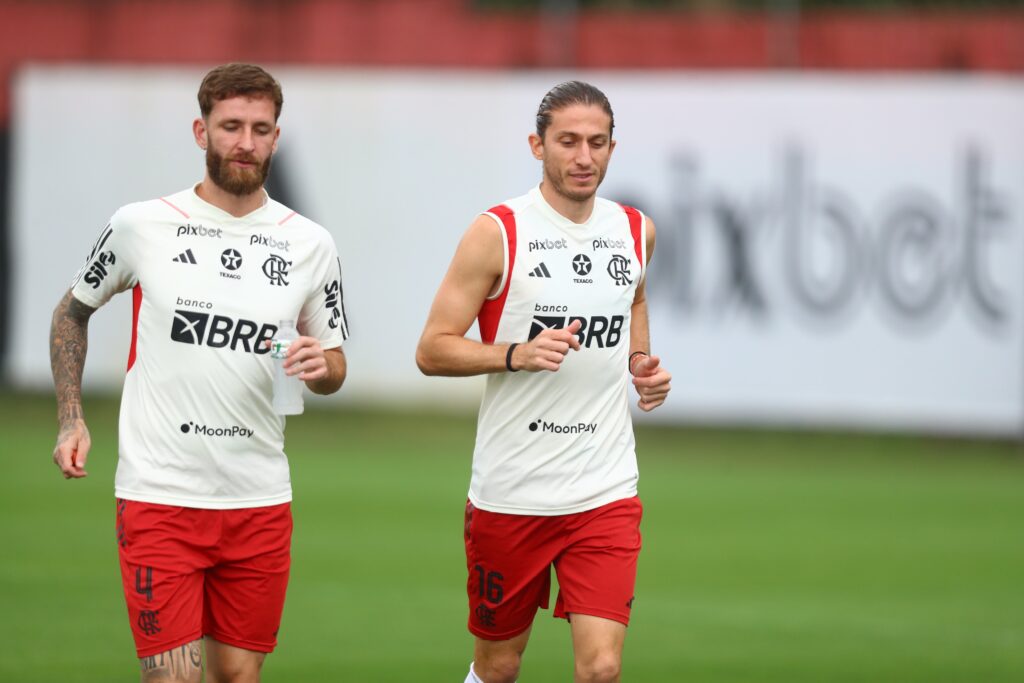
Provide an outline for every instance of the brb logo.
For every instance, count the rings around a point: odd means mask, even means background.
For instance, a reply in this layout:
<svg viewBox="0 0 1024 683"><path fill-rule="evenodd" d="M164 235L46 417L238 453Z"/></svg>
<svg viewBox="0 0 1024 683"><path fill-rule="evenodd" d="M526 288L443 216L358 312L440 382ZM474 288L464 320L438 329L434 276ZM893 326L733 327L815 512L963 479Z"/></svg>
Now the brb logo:
<svg viewBox="0 0 1024 683"><path fill-rule="evenodd" d="M93 289L97 289L108 274L110 266L114 265L116 260L113 251L101 252L92 264L84 277L85 282L91 284Z"/></svg>
<svg viewBox="0 0 1024 683"><path fill-rule="evenodd" d="M187 236L207 237L219 239L222 237L222 228L207 228L202 225L195 225L187 224L178 227L176 237Z"/></svg>
<svg viewBox="0 0 1024 683"><path fill-rule="evenodd" d="M237 320L226 316L199 311L178 309L174 311L170 336L173 341L186 344L216 348L229 348L233 351L240 350L263 355L269 351L264 342L272 340L278 328L274 325L265 323L261 325L253 321L242 319ZM212 309L212 303L178 298L176 303L180 306L190 306L195 308Z"/></svg>
<svg viewBox="0 0 1024 683"><path fill-rule="evenodd" d="M197 424L192 421L188 421L180 426L181 432L185 434L193 433L197 436L226 437L240 437L249 438L253 436L254 430L241 426L236 425L228 427L210 427L206 425Z"/></svg>
<svg viewBox="0 0 1024 683"><path fill-rule="evenodd" d="M575 321L579 321L582 325L576 336L582 346L589 348L595 344L599 348L611 348L616 346L621 342L624 319L624 315L602 316L557 316L535 315L532 321L529 336L529 341L533 339L546 329L563 329ZM559 311L565 311L566 306L545 306L537 304L534 312Z"/></svg>

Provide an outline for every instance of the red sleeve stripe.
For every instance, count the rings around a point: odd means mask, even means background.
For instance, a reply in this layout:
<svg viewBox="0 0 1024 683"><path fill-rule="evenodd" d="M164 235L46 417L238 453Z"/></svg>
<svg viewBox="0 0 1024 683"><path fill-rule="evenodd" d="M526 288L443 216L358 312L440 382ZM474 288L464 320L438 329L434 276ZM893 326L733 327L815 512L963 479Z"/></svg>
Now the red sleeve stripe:
<svg viewBox="0 0 1024 683"><path fill-rule="evenodd" d="M188 214L176 206L172 204L165 198L161 197L160 200L185 217L186 219L190 218Z"/></svg>
<svg viewBox="0 0 1024 683"><path fill-rule="evenodd" d="M510 289L516 253L516 224L514 211L504 205L499 205L490 209L488 213L493 214L499 218L508 243L508 261L505 274L505 281L503 289L497 297L484 302L478 314L479 329L482 341L487 344L494 344L503 309Z"/></svg>
<svg viewBox="0 0 1024 683"><path fill-rule="evenodd" d="M141 284L137 284L133 289L133 314L131 336L131 341L126 372L130 371L135 363L137 347L139 314L143 298Z"/></svg>
<svg viewBox="0 0 1024 683"><path fill-rule="evenodd" d="M627 216L631 233L633 240L634 248L641 270L641 276L646 267L644 256L645 248L643 230L643 216L638 210L632 207L620 204Z"/></svg>
<svg viewBox="0 0 1024 683"><path fill-rule="evenodd" d="M284 224L285 223L297 214L297 212L293 211L289 214L278 223L279 226Z"/></svg>

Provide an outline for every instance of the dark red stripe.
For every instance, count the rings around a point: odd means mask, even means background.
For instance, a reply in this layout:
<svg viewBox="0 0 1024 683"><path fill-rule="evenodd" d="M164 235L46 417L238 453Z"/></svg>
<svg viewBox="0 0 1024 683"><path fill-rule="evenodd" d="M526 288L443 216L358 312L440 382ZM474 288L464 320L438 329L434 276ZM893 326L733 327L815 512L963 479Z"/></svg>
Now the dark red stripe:
<svg viewBox="0 0 1024 683"><path fill-rule="evenodd" d="M505 205L500 205L490 209L489 212L497 216L501 221L508 241L508 264L504 288L496 299L485 300L478 314L479 327L482 341L487 344L493 344L495 339L500 320L511 284L516 252L516 225L514 212Z"/></svg>
<svg viewBox="0 0 1024 683"><path fill-rule="evenodd" d="M643 259L642 230L642 215L638 210L632 207L624 205L620 205L627 215L630 229L632 236L636 255L641 267L641 272L646 266Z"/></svg>
<svg viewBox="0 0 1024 683"><path fill-rule="evenodd" d="M131 370L136 360L136 353L138 333L138 327L139 315L143 297L141 285L137 284L133 289L133 310L132 333L127 368L126 372Z"/></svg>

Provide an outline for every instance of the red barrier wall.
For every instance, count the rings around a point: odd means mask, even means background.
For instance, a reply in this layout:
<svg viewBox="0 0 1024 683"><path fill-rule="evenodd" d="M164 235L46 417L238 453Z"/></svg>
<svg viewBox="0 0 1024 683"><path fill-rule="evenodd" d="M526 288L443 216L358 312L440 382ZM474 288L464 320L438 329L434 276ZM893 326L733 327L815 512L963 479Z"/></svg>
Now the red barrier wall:
<svg viewBox="0 0 1024 683"><path fill-rule="evenodd" d="M10 75L23 62L214 63L235 60L332 65L509 68L568 66L583 68L760 69L772 68L1024 71L1024 11L1007 10L972 13L832 13L805 15L793 26L771 15L661 12L586 12L568 26L534 12L482 12L463 0L167 0L158 3L135 0L0 0L0 126L6 121Z"/></svg>

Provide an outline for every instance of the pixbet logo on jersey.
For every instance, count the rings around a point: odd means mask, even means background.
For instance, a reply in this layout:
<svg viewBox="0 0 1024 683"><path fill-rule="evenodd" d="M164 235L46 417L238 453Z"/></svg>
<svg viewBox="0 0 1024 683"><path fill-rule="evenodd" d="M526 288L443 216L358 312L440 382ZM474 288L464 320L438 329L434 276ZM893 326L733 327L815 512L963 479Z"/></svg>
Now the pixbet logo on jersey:
<svg viewBox="0 0 1024 683"><path fill-rule="evenodd" d="M194 345L203 345L213 348L229 348L233 351L239 350L259 354L264 354L270 352L264 342L272 340L277 330L277 325L265 323L261 324L245 319L236 319L226 316L192 310L176 309L174 313L170 334L171 339L176 342ZM210 310L213 305L208 302L184 299L178 297L177 305Z"/></svg>
<svg viewBox="0 0 1024 683"><path fill-rule="evenodd" d="M630 245L623 239L594 239L592 242L592 249L596 251L602 249L627 249Z"/></svg>
<svg viewBox="0 0 1024 683"><path fill-rule="evenodd" d="M622 329L625 319L623 315L603 316L557 316L535 315L531 323L529 337L530 341L546 329L563 329L574 321L579 321L582 325L576 336L582 346L589 348L595 344L599 348L611 348L618 345L622 337ZM535 304L535 312L565 312L567 307L559 305L550 306Z"/></svg>
<svg viewBox="0 0 1024 683"><path fill-rule="evenodd" d="M554 240L545 238L541 240L533 240L528 243L528 251L532 252L536 250L557 250L567 248L567 242L565 238Z"/></svg>
<svg viewBox="0 0 1024 683"><path fill-rule="evenodd" d="M183 423L180 428L183 434L193 433L197 436L226 437L240 437L249 438L253 436L254 430L241 426L236 425L228 427L210 427L206 425L197 424L192 421L188 421L187 423Z"/></svg>
<svg viewBox="0 0 1024 683"><path fill-rule="evenodd" d="M569 434L573 435L578 434L595 433L597 428L597 423L585 423L581 422L576 424L562 425L546 421L541 418L529 424L529 431L534 432L540 430L545 433L564 434Z"/></svg>
<svg viewBox="0 0 1024 683"><path fill-rule="evenodd" d="M279 241L270 236L256 234L251 236L250 241L250 245L265 246L274 249L278 249L285 252L289 251L290 243L288 240Z"/></svg>
<svg viewBox="0 0 1024 683"><path fill-rule="evenodd" d="M178 227L176 237L187 236L207 237L220 239L222 235L222 228L207 228L202 225L197 225L187 224Z"/></svg>

